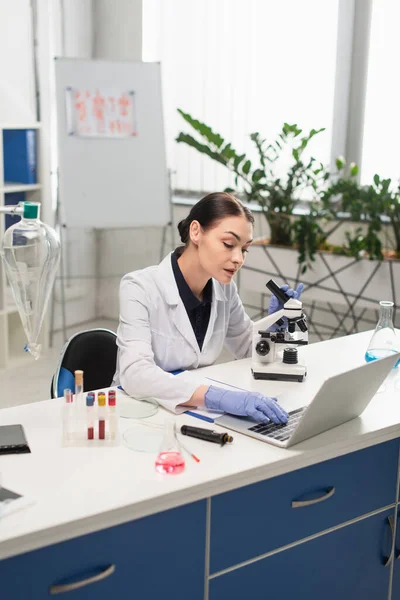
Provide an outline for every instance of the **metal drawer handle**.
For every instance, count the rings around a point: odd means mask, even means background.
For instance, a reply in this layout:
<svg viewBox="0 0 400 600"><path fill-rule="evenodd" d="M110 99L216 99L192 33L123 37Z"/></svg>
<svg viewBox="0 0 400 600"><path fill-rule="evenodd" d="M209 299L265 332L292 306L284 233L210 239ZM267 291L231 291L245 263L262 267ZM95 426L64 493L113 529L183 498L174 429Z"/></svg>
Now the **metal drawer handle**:
<svg viewBox="0 0 400 600"><path fill-rule="evenodd" d="M54 595L72 591L91 584L102 580L110 576L115 572L115 564L112 564L103 571L97 575L72 583L68 584L60 585L52 585L49 589L49 594Z"/></svg>
<svg viewBox="0 0 400 600"><path fill-rule="evenodd" d="M330 498L334 495L336 491L336 487L332 487L329 491L327 491L324 495L319 497L312 500L304 501L292 501L292 508L300 508L310 506L324 501Z"/></svg>
<svg viewBox="0 0 400 600"><path fill-rule="evenodd" d="M384 566L387 567L389 566L393 559L394 551L393 539L394 537L394 520L392 516L388 516L388 521L390 526L392 537L391 553L384 563Z"/></svg>

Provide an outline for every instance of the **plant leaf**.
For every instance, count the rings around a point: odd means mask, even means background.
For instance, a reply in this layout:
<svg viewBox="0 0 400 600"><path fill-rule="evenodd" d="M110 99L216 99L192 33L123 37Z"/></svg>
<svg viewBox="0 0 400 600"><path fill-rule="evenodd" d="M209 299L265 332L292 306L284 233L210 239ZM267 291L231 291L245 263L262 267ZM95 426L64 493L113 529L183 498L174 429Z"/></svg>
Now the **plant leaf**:
<svg viewBox="0 0 400 600"><path fill-rule="evenodd" d="M244 164L242 168L243 173L245 173L247 175L249 173L251 166L251 161L249 160L247 160Z"/></svg>
<svg viewBox="0 0 400 600"><path fill-rule="evenodd" d="M342 156L341 156L337 158L335 162L336 162L336 166L338 170L339 170L343 169L346 163L345 158Z"/></svg>
<svg viewBox="0 0 400 600"><path fill-rule="evenodd" d="M195 119L189 114L178 108L178 111L185 120L188 123L201 135L207 139L207 141L213 144L218 148L220 148L224 142L224 139L217 133L213 132L211 128L205 124Z"/></svg>
<svg viewBox="0 0 400 600"><path fill-rule="evenodd" d="M357 164L353 162L349 164L349 170L350 176L354 177L354 176L358 175L359 172L359 168Z"/></svg>
<svg viewBox="0 0 400 600"><path fill-rule="evenodd" d="M177 143L185 143L190 146L194 148L198 151L209 156L211 158L222 164L226 165L227 159L216 151L214 151L206 145L199 142L195 139L189 134L180 133L176 139Z"/></svg>
<svg viewBox="0 0 400 600"><path fill-rule="evenodd" d="M253 173L252 177L252 181L255 183L259 181L261 178L265 177L265 174L264 170L260 169L256 169Z"/></svg>

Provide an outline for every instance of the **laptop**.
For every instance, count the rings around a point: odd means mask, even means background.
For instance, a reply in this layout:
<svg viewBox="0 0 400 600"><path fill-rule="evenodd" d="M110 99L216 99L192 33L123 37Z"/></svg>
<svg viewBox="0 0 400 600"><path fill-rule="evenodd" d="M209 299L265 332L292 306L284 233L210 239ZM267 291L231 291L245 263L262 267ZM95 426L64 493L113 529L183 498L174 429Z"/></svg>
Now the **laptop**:
<svg viewBox="0 0 400 600"><path fill-rule="evenodd" d="M400 358L400 353L368 363L361 366L333 376L324 381L313 398L308 405L289 412L288 424L258 423L248 417L238 417L226 414L215 420L217 424L274 445L286 448L340 425L359 416L366 408L393 367Z"/></svg>

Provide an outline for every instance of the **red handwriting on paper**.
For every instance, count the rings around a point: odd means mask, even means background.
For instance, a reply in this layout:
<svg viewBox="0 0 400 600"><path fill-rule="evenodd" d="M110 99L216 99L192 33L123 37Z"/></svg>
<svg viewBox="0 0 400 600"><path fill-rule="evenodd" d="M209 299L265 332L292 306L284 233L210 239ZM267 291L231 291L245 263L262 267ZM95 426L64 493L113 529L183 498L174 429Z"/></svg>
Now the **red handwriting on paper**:
<svg viewBox="0 0 400 600"><path fill-rule="evenodd" d="M93 99L93 113L97 126L98 131L103 131L105 124L105 98L100 94L98 90L97 90L95 95Z"/></svg>
<svg viewBox="0 0 400 600"><path fill-rule="evenodd" d="M78 91L76 92L75 93L75 106L77 113L78 119L80 123L84 122L86 119L87 114L86 109L86 104L85 99L82 94Z"/></svg>
<svg viewBox="0 0 400 600"><path fill-rule="evenodd" d="M128 109L131 105L131 101L129 97L126 93L124 93L119 97L118 102L120 115L124 117L128 115Z"/></svg>

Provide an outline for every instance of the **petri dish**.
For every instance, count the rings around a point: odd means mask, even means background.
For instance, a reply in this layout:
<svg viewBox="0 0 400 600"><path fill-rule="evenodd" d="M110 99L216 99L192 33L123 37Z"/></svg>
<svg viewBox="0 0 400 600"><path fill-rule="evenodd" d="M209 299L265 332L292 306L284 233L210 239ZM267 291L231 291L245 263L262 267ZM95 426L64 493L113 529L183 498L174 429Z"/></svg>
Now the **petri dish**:
<svg viewBox="0 0 400 600"><path fill-rule="evenodd" d="M120 417L129 419L141 419L148 418L154 415L158 412L158 402L153 398L146 398L138 400L127 396L122 398L118 398L118 413Z"/></svg>
<svg viewBox="0 0 400 600"><path fill-rule="evenodd" d="M134 451L158 454L163 437L163 429L161 425L159 428L145 426L138 423L126 430L122 435L125 445L130 449Z"/></svg>

